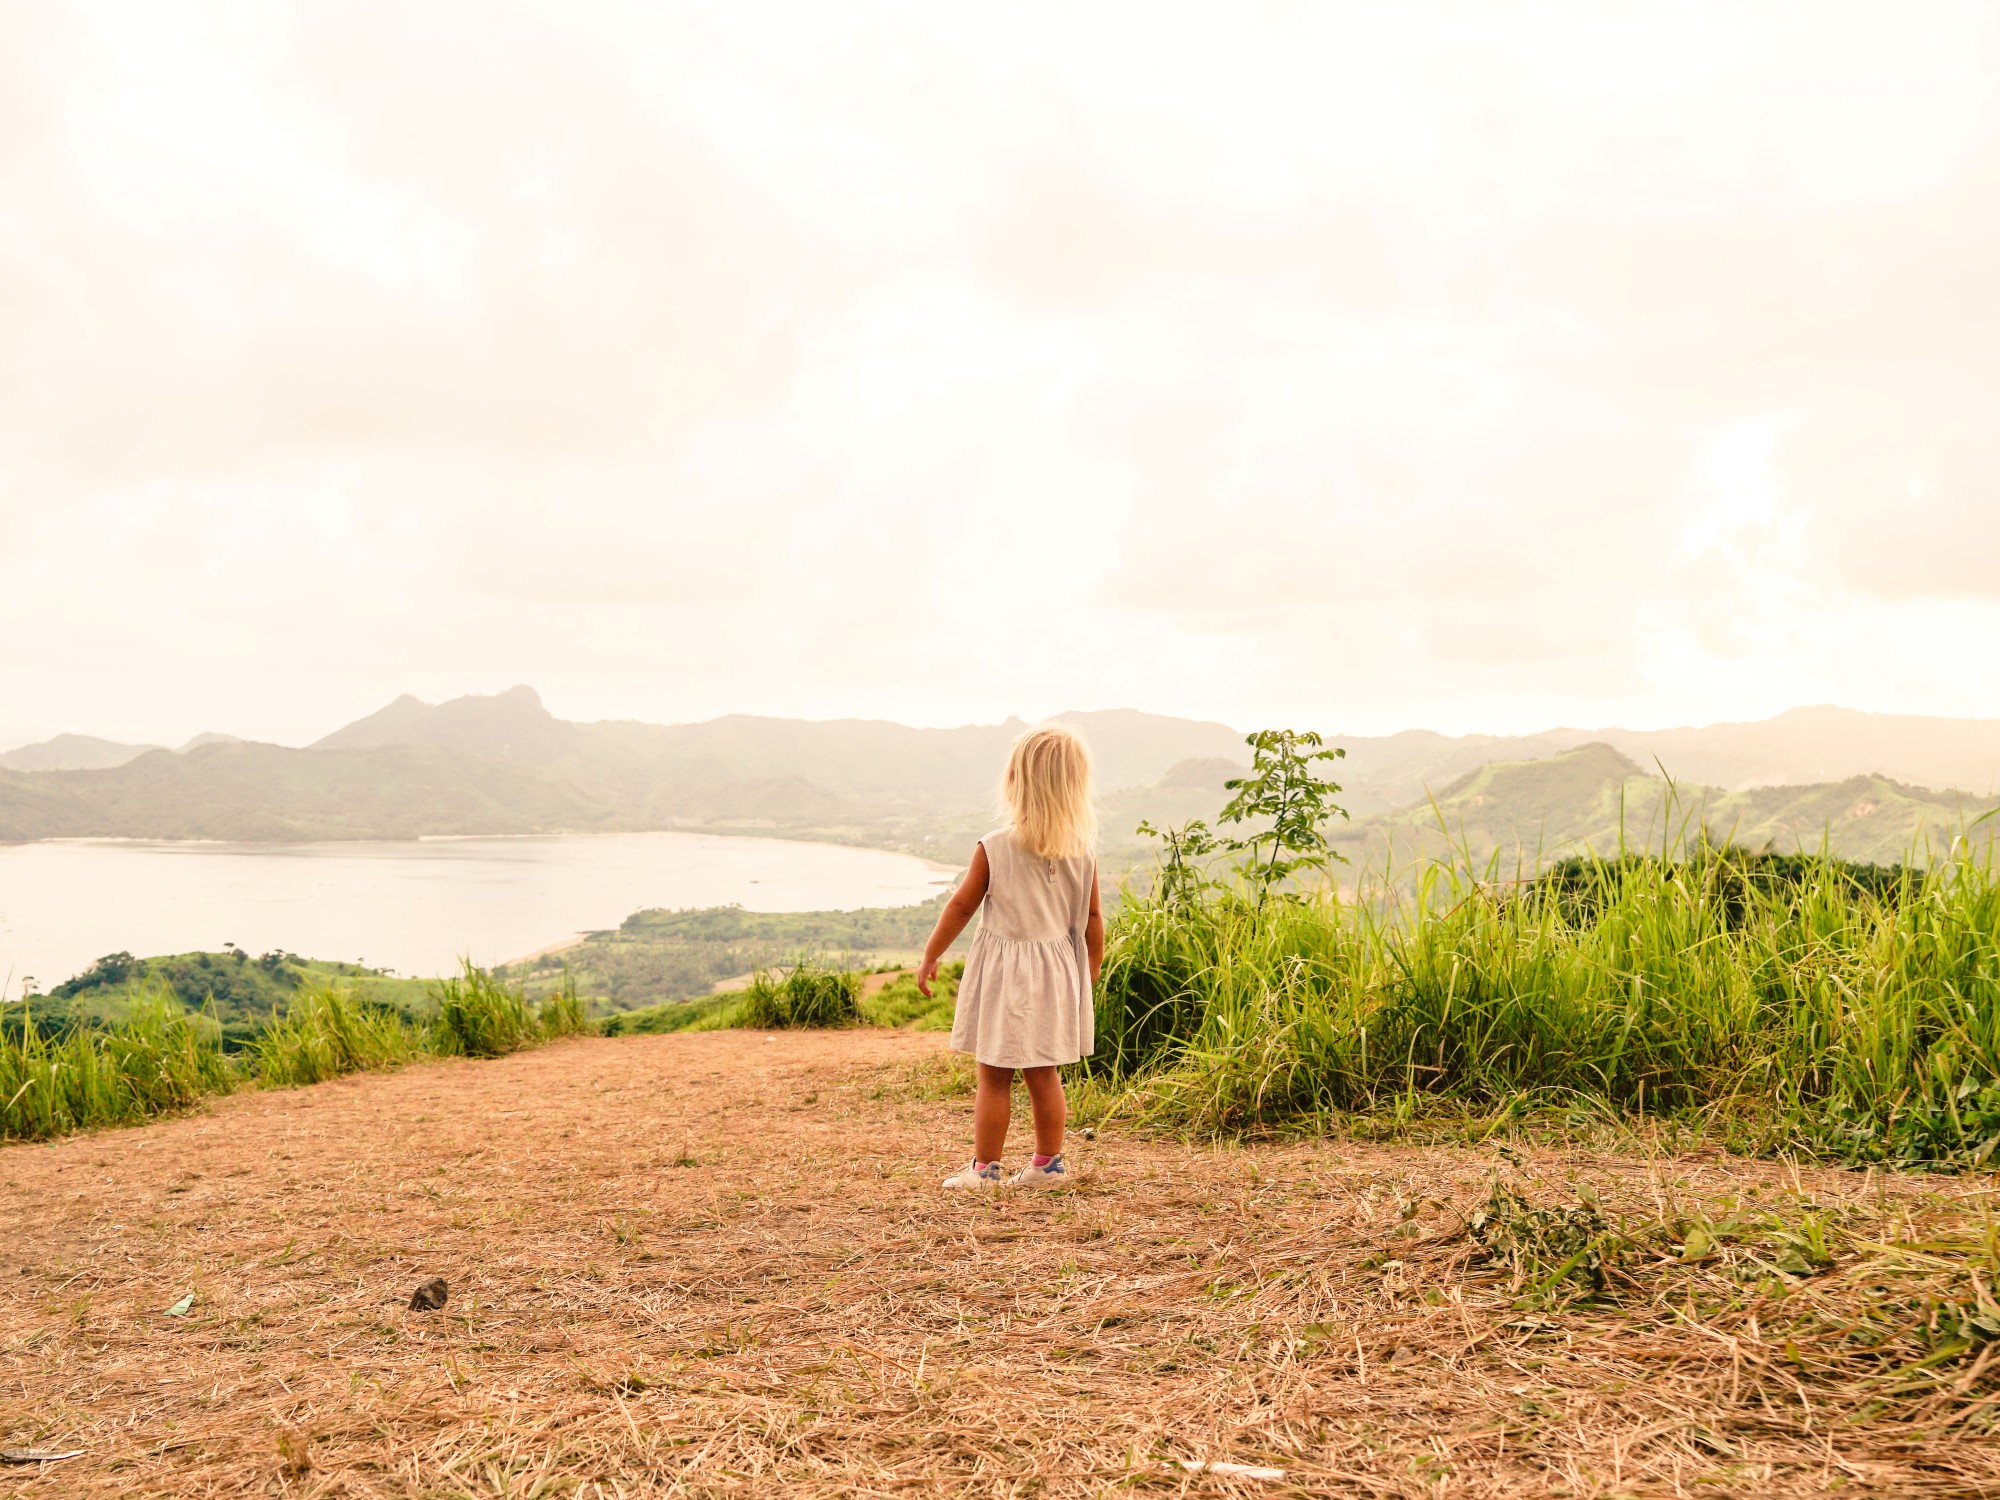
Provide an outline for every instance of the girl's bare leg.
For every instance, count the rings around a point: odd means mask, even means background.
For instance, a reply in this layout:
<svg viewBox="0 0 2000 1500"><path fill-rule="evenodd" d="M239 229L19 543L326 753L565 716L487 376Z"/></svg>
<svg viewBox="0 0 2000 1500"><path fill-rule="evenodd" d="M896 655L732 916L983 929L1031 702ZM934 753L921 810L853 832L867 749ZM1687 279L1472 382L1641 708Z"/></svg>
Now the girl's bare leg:
<svg viewBox="0 0 2000 1500"><path fill-rule="evenodd" d="M1011 1117L1011 1095L1014 1069L978 1063L974 1113L974 1144L976 1161L983 1163L998 1160L1002 1155Z"/></svg>
<svg viewBox="0 0 2000 1500"><path fill-rule="evenodd" d="M1066 1118L1066 1099L1058 1069L1054 1066L1025 1068L1021 1070L1031 1101L1037 1153L1052 1157L1060 1153L1064 1142Z"/></svg>

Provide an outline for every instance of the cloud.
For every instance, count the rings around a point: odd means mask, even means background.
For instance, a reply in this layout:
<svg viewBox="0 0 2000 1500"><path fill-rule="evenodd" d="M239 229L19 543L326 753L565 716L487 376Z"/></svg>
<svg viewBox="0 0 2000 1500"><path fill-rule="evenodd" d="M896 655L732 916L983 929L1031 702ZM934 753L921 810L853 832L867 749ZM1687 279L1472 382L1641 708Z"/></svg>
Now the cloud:
<svg viewBox="0 0 2000 1500"><path fill-rule="evenodd" d="M1992 483L2000 138L1988 109L1997 38L1986 6L1938 4L1886 31L1874 10L1557 6L1503 17L1447 5L1266 7L1229 19L1167 9L564 5L190 4L17 7L0 29L0 623L54 642L8 675L24 726L168 737L210 728L305 739L405 688L432 697L535 680L560 712L673 718L737 709L950 720L1119 703L1234 718L1523 728L1567 716L1669 719L1771 711L1803 699L1984 712L2000 671L1976 645L2000 625Z"/></svg>

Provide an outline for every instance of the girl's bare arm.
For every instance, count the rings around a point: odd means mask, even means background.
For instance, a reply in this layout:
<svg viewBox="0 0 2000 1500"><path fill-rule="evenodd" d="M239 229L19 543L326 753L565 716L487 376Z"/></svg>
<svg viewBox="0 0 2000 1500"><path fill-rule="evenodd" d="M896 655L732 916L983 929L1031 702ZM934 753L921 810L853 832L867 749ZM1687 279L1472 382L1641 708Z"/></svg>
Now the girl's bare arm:
<svg viewBox="0 0 2000 1500"><path fill-rule="evenodd" d="M1093 986L1097 983L1101 975L1105 948L1105 925L1101 908L1099 883L1097 871L1093 866L1090 887L1090 905L1085 930L1085 939Z"/></svg>
<svg viewBox="0 0 2000 1500"><path fill-rule="evenodd" d="M988 889L990 869L983 844L978 844L975 850L963 881L942 911L927 945L916 975L918 989L926 998L931 995L930 981L936 977L942 957L978 911Z"/></svg>

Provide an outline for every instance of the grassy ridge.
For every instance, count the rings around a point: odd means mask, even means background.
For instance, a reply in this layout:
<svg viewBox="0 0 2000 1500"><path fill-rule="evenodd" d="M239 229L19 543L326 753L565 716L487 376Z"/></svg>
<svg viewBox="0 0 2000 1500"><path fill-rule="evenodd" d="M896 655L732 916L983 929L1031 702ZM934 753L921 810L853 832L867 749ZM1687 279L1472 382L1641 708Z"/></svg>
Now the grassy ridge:
<svg viewBox="0 0 2000 1500"><path fill-rule="evenodd" d="M399 1010L340 983L315 982L302 991L238 1053L225 1052L221 1028L210 1013L190 1010L168 989L155 985L123 999L120 1019L107 1025L74 1018L51 1035L23 1008L0 1033L0 1139L39 1139L79 1130L131 1123L249 1085L284 1087L308 1084L360 1070L396 1066L422 1056L498 1056L586 1029L585 1007L572 987L539 1003L469 965L460 977L434 986L436 1014L427 1024L414 1023Z"/></svg>
<svg viewBox="0 0 2000 1500"><path fill-rule="evenodd" d="M1198 1129L1328 1126L1340 1119L1453 1109L1498 1118L1554 1102L1722 1124L1748 1145L1792 1145L1856 1159L1978 1166L2000 1148L2000 882L1983 859L1862 881L1834 860L1791 859L1787 879L1763 879L1740 851L1709 851L1687 857L1583 861L1523 886L1490 883L1461 861L1428 865L1412 894L1353 904L1325 893L1257 905L1230 893L1203 904L1129 899L1113 924L1098 1006L1100 1047L1088 1070L1124 1088L1155 1116Z"/></svg>

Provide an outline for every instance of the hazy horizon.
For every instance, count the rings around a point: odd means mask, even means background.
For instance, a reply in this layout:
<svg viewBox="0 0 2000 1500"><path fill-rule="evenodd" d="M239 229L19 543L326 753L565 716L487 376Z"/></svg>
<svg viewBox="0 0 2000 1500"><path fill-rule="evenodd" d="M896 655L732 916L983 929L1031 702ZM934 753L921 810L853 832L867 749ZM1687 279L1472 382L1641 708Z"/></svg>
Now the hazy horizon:
<svg viewBox="0 0 2000 1500"><path fill-rule="evenodd" d="M0 745L71 733L174 744L207 730L303 744L407 691L431 702L531 681L560 718L693 722L732 712L958 725L1106 702L1235 725L1497 733L1757 721L1799 704L1978 718L2000 701L2000 536L1993 519L2000 201L2000 13L1985 4L1728 6L1260 6L1206 14L1112 4L971 11L927 6L321 5L73 0L0 14L0 300L0 627L16 645L0 672Z"/></svg>
<svg viewBox="0 0 2000 1500"><path fill-rule="evenodd" d="M1643 724L1623 723L1549 723L1525 730L1441 730L1428 725L1410 724L1383 731L1302 723L1290 727L1320 730L1336 744L1341 736L1372 738L1404 732L1436 733L1450 738L1499 737L1550 732L1569 733L1661 732L1682 729L1709 729L1734 724L1763 722L1795 713L1822 710L1868 714L1881 712L1825 703L1794 705L1754 720L1733 719L1686 723ZM1042 718L1071 714L1134 712L1152 713L1129 704L1064 705L1043 716L1002 713L996 717L924 725L880 715L812 715L760 714L750 716L808 722L831 722L847 719L899 724L915 728L952 728L992 726L1012 721L1033 723ZM0 755L65 734L78 734L129 745L145 744L175 750L201 734L218 733L251 740L260 737L240 734L226 725L212 725L186 734L136 734L124 736L71 728L53 731L30 740L11 739L0 733ZM585 719L563 713L531 684L509 684L509 688L529 686L555 718L571 722L648 722L666 725L698 723L728 715L713 715L700 719L645 719L633 714L609 714L600 719ZM266 740L261 742L303 748L354 721L344 719L292 741ZM1256 725L1232 724L1213 715L1179 714L1166 716L1219 724L1246 733ZM1945 716L1967 722L2000 722L2000 715ZM367 711L371 714L396 700L387 697ZM1886 714L1882 717L1924 717Z"/></svg>

